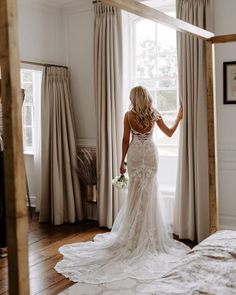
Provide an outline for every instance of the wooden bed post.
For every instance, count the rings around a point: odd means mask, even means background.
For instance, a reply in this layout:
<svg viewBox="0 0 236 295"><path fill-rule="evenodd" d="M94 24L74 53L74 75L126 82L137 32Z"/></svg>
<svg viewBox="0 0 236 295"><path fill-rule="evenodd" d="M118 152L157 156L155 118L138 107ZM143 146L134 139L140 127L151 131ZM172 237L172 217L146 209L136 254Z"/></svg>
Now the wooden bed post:
<svg viewBox="0 0 236 295"><path fill-rule="evenodd" d="M216 132L215 112L214 91L213 68L213 56L212 51L214 46L211 40L207 40L206 43L206 68L207 90L207 96L208 128L208 156L209 178L209 202L210 224L210 233L214 233L219 229L218 212L218 205L217 186L217 182L216 159Z"/></svg>
<svg viewBox="0 0 236 295"><path fill-rule="evenodd" d="M214 57L212 53L214 48L214 44L227 43L232 42L236 42L236 34L231 34L229 35L215 36L206 41L206 60L207 66L206 70L207 74L207 95L208 117L208 142L209 164L209 201L210 223L210 233L214 233L215 231L219 230L218 193L218 189L217 182L218 184L217 165L216 140L216 111L214 97L214 89L213 64L213 59Z"/></svg>
<svg viewBox="0 0 236 295"><path fill-rule="evenodd" d="M7 239L9 256L8 258L9 286L9 295L29 295L28 248L27 238L28 222L26 206L25 180L23 154L22 139L21 116L21 101L18 46L17 13L16 14L17 6L16 0L0 0L0 55L1 79L3 106L4 143L5 147L4 156L4 164L6 192L7 218L7 231L8 235ZM210 231L213 232L218 229L218 219L216 175L215 129L215 112L213 92L212 47L213 43L220 43L236 41L236 34L231 35L214 37L214 34L182 21L166 15L152 8L133 0L100 0L103 2L117 7L175 28L177 31L181 31L197 37L206 40L207 80L208 127L209 159L209 179L210 183L209 187L210 209Z"/></svg>
<svg viewBox="0 0 236 295"><path fill-rule="evenodd" d="M3 106L3 136L5 149L4 154L5 189L7 224L8 267L9 287L9 295L29 295L28 257L28 242L27 238L28 232L28 219L26 207L26 200L22 139L21 114L21 100L19 63L18 48L18 34L17 5L16 0L0 0L0 55L2 100Z"/></svg>

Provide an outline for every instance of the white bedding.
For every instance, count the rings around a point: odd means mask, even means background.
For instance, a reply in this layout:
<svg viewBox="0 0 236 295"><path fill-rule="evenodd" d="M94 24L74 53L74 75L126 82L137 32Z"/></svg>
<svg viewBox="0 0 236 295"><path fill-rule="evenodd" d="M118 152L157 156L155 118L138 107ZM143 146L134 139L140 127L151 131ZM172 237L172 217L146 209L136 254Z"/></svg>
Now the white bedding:
<svg viewBox="0 0 236 295"><path fill-rule="evenodd" d="M153 280L137 280L129 278L124 280L118 281L111 283L96 285L78 283L65 291L60 295L87 295L91 294L115 295L153 294L164 295L195 295L199 294L220 295L236 295L236 231L219 231L208 238L195 247L170 271L160 278Z"/></svg>

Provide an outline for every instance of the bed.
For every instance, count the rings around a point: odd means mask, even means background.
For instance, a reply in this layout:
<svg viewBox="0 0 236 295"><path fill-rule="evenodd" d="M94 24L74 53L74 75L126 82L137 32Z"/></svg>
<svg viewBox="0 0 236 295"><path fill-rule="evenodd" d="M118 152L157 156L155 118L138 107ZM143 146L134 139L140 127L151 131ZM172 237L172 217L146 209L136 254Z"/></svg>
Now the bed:
<svg viewBox="0 0 236 295"><path fill-rule="evenodd" d="M220 295L231 295L236 294L236 231L219 231L203 241L195 247L179 262L167 273L160 278L153 280L137 280L129 278L121 281L98 285L83 284L79 283L59 294L68 295L87 295L91 294L116 295L150 294L167 295L195 295L199 294Z"/></svg>

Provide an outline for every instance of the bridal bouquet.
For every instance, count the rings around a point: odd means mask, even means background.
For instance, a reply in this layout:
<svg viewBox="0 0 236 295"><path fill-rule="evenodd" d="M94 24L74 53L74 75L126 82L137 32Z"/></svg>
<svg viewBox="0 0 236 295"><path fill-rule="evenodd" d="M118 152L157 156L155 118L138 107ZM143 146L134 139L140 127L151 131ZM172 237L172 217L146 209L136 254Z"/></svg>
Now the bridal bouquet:
<svg viewBox="0 0 236 295"><path fill-rule="evenodd" d="M122 174L124 175L116 176L112 181L112 183L116 188L121 189L126 189L128 187L128 183L129 179L127 174Z"/></svg>

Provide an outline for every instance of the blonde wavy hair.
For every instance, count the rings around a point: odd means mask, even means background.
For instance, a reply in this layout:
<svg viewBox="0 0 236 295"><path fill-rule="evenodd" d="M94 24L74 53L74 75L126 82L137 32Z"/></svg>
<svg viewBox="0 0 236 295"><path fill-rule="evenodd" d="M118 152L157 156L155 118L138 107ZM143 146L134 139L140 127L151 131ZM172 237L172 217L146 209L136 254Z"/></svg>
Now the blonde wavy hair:
<svg viewBox="0 0 236 295"><path fill-rule="evenodd" d="M151 95L148 90L144 87L140 86L136 86L131 90L130 95L130 102L131 100L130 110L136 115L138 122L142 124L144 126L148 126L151 122L155 122L157 118L157 113L153 106L153 103Z"/></svg>

